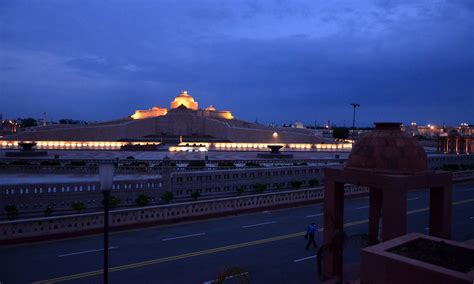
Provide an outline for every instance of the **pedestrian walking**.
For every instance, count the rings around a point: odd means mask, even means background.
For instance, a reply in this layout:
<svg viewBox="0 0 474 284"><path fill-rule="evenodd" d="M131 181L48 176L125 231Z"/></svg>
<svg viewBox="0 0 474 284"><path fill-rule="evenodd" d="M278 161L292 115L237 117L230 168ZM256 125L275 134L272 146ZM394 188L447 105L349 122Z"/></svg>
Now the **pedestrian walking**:
<svg viewBox="0 0 474 284"><path fill-rule="evenodd" d="M307 229L307 231L305 237L307 240L308 238L308 242L305 248L307 251L312 243L315 249L316 247L317 249L317 245L315 241L315 234L317 230L316 224L314 223L312 223Z"/></svg>

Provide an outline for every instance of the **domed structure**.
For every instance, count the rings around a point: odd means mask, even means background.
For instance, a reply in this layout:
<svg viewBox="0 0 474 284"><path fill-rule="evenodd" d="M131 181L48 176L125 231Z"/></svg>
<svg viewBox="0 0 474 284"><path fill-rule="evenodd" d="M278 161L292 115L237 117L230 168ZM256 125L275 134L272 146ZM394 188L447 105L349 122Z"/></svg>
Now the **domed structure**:
<svg viewBox="0 0 474 284"><path fill-rule="evenodd" d="M428 171L428 165L427 156L421 144L414 138L406 133L401 131L401 123L375 123L375 130L363 136L354 145L349 157L346 168L360 170L368 170L381 173L414 174Z"/></svg>
<svg viewBox="0 0 474 284"><path fill-rule="evenodd" d="M182 105L187 108L193 110L198 110L198 103L194 101L194 99L192 96L188 95L187 91L182 91L180 95L175 98L174 101L171 102L170 107L171 109L175 109L181 106Z"/></svg>
<svg viewBox="0 0 474 284"><path fill-rule="evenodd" d="M216 108L213 106L211 105L204 110L208 111L216 111Z"/></svg>

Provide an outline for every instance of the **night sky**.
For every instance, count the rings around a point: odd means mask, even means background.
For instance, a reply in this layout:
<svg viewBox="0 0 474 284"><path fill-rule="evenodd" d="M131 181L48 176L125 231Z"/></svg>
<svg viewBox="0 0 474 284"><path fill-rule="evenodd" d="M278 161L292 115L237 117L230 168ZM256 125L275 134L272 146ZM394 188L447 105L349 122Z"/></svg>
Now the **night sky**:
<svg viewBox="0 0 474 284"><path fill-rule="evenodd" d="M97 1L34 1L2 0L0 5L0 110L4 118L39 117L46 112L49 119L71 118L85 120L107 120L131 115L135 109L145 109L156 105L169 107L169 102L182 90L187 90L204 108L211 104L220 109L231 110L237 118L265 123L299 121L309 124L323 124L328 120L339 125L352 125L352 101L361 104L358 114L358 125L369 125L374 121L394 121L457 125L461 122L474 123L474 0L444 1L370 1L360 0L338 1L202 1Z"/></svg>

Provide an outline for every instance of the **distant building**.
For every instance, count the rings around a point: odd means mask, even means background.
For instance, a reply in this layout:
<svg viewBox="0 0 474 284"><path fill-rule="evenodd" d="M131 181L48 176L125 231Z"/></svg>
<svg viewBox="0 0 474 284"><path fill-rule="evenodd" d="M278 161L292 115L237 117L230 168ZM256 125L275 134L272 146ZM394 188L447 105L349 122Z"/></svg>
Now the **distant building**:
<svg viewBox="0 0 474 284"><path fill-rule="evenodd" d="M228 142L261 143L329 143L333 141L324 138L318 133L311 129L299 128L302 124L297 127L287 128L257 124L236 119L230 111L218 110L212 105L204 109L199 109L197 101L184 90L170 104L170 110L157 106L145 110L136 110L131 116L115 120L86 125L70 124L50 125L43 127L33 127L18 134L9 136L8 140L57 141L122 141L126 140L155 139L177 142L180 136L188 140Z"/></svg>
<svg viewBox="0 0 474 284"><path fill-rule="evenodd" d="M198 103L194 101L194 98L189 95L188 95L187 91L182 91L180 95L175 98L170 104L170 109L175 109L181 106L183 106L187 108L188 109L194 110L198 110Z"/></svg>
<svg viewBox="0 0 474 284"><path fill-rule="evenodd" d="M1 120L0 123L1 123L0 132L0 136L12 134L16 133L18 128L19 128L19 124L15 121L11 120Z"/></svg>
<svg viewBox="0 0 474 284"><path fill-rule="evenodd" d="M188 94L187 91L182 91L180 95L175 98L170 104L170 110L172 110L180 108L184 108L190 110L197 111L197 114L203 116L208 117L212 117L226 119L234 119L230 111L218 111L214 106L210 106L205 109L198 109L198 102L195 101L193 97ZM130 118L137 119L143 119L167 115L168 109L157 106L147 110L136 110L134 114Z"/></svg>
<svg viewBox="0 0 474 284"><path fill-rule="evenodd" d="M427 138L432 138L442 136L446 136L451 130L455 130L459 132L464 135L474 135L474 126L467 123L462 123L457 128L456 126L436 125L431 124L425 125L419 125L415 122L411 122L410 124L403 127L404 131L414 136L421 136Z"/></svg>

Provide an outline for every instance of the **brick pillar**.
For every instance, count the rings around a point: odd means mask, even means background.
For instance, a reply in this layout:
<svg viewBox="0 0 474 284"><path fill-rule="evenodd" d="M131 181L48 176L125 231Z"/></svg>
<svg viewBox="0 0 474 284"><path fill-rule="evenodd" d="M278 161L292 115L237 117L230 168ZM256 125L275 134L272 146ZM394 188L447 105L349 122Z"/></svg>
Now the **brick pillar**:
<svg viewBox="0 0 474 284"><path fill-rule="evenodd" d="M398 237L406 233L406 221L407 199L407 189L400 187L393 187L389 188L383 188L383 198L382 202L383 206L382 213L383 218L382 229L382 240L385 241Z"/></svg>
<svg viewBox="0 0 474 284"><path fill-rule="evenodd" d="M382 201L382 190L377 188L370 188L369 211L369 242L373 243L378 240L379 227L379 223L381 215Z"/></svg>
<svg viewBox="0 0 474 284"><path fill-rule="evenodd" d="M434 187L430 188L430 218L429 222L430 226L430 235L442 238L449 239L451 238L451 220L452 198L452 188L451 184L446 184L448 185L438 187Z"/></svg>
<svg viewBox="0 0 474 284"><path fill-rule="evenodd" d="M343 230L344 214L344 184L327 178L325 181L324 196L324 224L323 243L326 244L331 243L336 232ZM329 278L342 274L343 262L343 255L333 250L329 250L325 252L322 264L323 276Z"/></svg>

